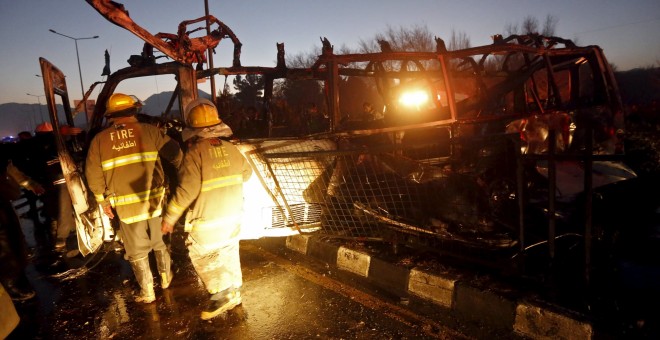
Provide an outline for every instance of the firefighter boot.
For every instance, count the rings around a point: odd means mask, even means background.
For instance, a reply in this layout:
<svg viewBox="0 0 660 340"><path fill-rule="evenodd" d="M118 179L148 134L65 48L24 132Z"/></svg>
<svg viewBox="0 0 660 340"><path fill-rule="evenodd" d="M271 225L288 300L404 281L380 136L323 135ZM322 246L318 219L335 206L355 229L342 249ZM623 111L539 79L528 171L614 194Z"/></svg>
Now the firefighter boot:
<svg viewBox="0 0 660 340"><path fill-rule="evenodd" d="M161 279L161 285L163 289L167 289L172 281L173 275L171 268L171 259L168 250L157 250L154 251L156 259L158 269Z"/></svg>
<svg viewBox="0 0 660 340"><path fill-rule="evenodd" d="M239 289L231 289L212 295L207 307L201 314L201 320L208 320L213 318L221 314L234 308L242 303L241 294Z"/></svg>
<svg viewBox="0 0 660 340"><path fill-rule="evenodd" d="M133 270L135 276L141 289L139 295L135 297L135 302L150 303L155 300L155 294L153 286L153 276L150 268L148 255L138 260L130 261L131 266Z"/></svg>

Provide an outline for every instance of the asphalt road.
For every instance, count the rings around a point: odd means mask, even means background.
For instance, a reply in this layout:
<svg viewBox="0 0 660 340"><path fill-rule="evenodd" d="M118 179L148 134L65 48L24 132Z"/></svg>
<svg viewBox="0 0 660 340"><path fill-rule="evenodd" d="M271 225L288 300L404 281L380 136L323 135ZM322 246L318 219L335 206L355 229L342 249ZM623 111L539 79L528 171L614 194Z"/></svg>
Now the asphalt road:
<svg viewBox="0 0 660 340"><path fill-rule="evenodd" d="M206 303L208 296L189 262L181 233L170 239L175 276L170 289L164 290L156 286L157 301L148 305L133 303L132 294L138 288L129 265L122 257L123 253L110 244L93 256L56 256L40 247L40 239L30 220L22 219L26 240L36 253L28 268L28 276L38 294L35 299L15 304L23 320L9 339L78 339L82 338L191 339L292 339L324 338L337 339L354 338L358 339L477 338L520 338L518 334L500 329L492 329L462 319L442 308L409 295L396 295L353 274L342 271L324 262L285 248L282 239L266 239L241 242L241 257L244 277L243 304L232 311L210 321L200 321L199 314ZM644 338L657 332L657 310L653 307L657 298L657 271L642 270L638 261L621 264L618 280L611 281L603 296L590 298L608 308L594 309L594 315L610 325L615 334ZM560 307L568 300L568 307L586 299L574 295L580 291L573 289L571 295L557 295L549 302ZM69 249L75 249L75 234L70 234ZM430 262L429 257L411 262ZM398 262L409 257L399 256ZM157 268L152 257L152 269Z"/></svg>
<svg viewBox="0 0 660 340"><path fill-rule="evenodd" d="M483 338L490 330L461 325L459 321L441 313L422 301L412 301L380 292L359 279L304 256L279 248L280 243L269 240L241 241L241 257L244 279L242 306L209 321L200 320L199 315L209 297L194 271L185 251L175 237L172 241L174 279L169 289L164 290L156 286L157 301L149 305L135 303L131 296L138 287L128 263L112 244L107 244L99 253L83 258L79 256L55 256L42 249L34 238L30 221L23 220L28 243L36 248L36 255L28 268L28 276L38 294L35 299L15 304L22 321L8 339L117 339L121 338L142 339L348 339L444 339ZM69 240L70 249L76 246L73 233Z"/></svg>

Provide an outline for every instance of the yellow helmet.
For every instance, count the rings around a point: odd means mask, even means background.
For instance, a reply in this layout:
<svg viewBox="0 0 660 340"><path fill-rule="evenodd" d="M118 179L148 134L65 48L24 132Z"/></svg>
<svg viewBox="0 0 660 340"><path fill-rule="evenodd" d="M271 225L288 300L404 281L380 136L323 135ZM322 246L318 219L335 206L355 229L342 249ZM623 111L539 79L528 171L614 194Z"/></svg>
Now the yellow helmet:
<svg viewBox="0 0 660 340"><path fill-rule="evenodd" d="M222 121L219 117L216 106L210 101L202 98L198 98L187 105L185 111L187 125L191 128L204 128L214 126L222 123Z"/></svg>
<svg viewBox="0 0 660 340"><path fill-rule="evenodd" d="M120 93L115 93L111 95L106 105L105 116L111 116L116 115L119 113L137 113L137 109L141 108L142 104L137 97L124 94ZM131 109L135 109L135 112L130 112Z"/></svg>

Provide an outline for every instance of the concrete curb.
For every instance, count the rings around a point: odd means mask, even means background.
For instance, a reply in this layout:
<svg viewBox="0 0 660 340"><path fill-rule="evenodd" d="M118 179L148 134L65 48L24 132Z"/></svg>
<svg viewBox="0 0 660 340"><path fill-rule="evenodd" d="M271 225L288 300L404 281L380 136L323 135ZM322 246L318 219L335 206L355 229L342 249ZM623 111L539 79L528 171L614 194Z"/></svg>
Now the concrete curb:
<svg viewBox="0 0 660 340"><path fill-rule="evenodd" d="M537 302L520 299L513 299L490 290L472 286L449 274L429 273L417 268L408 269L373 257L367 254L340 246L335 246L319 241L316 237L307 235L298 235L286 237L286 247L301 254L313 257L343 270L366 278L381 286L397 292L410 294L448 309L460 317L468 320L477 321L492 327L510 330L523 336L535 339L594 339L594 330L592 324L583 320L569 311L562 311L548 308Z"/></svg>

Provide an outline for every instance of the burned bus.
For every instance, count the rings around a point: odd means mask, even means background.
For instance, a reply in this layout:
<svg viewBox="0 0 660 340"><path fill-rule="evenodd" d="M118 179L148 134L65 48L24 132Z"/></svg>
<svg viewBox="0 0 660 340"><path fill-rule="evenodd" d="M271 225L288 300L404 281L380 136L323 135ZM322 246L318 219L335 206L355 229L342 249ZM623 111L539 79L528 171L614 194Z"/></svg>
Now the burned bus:
<svg viewBox="0 0 660 340"><path fill-rule="evenodd" d="M438 251L460 253L475 251L476 256L490 256L494 252L508 259L545 243L552 256L557 240L570 239L590 251L593 240L611 242L619 226L606 225L606 218L594 219L594 198L599 190L635 180L636 174L623 163L624 110L610 65L599 46L577 46L571 40L534 34L503 37L495 34L492 44L450 51L438 37L434 51L395 51L383 40L380 53L336 54L329 39L321 38L322 48L313 65L303 68L287 67L283 44L275 44L277 63L275 67L243 66L240 60L241 42L231 29L211 15L180 23L177 34L151 34L134 23L120 4L111 1L87 0L102 16L146 41L142 53L129 58L129 66L110 74L106 81L92 85L84 100L88 98L95 86L102 86L90 119L89 133L102 128L105 103L127 81L166 74L177 81L167 109L157 121L164 131L178 138L183 132L183 106L199 97L198 80L222 76L258 76L263 82L258 111L253 113L259 122L252 134L234 139L257 174L246 186L244 238L309 234L361 240L376 240L411 246L429 246ZM97 251L101 243L112 238L110 228L87 191L83 173L60 136L60 157L78 216L78 235L83 255ZM53 126L59 126L57 109L61 107L69 125L80 108L71 108L64 75L45 58L40 58L44 85ZM323 105L307 112L282 112L288 99L274 92L280 84L311 84L322 87ZM235 47L230 66L211 67L203 54L227 37ZM378 109L366 119L355 103L369 103ZM202 29L190 27L199 23L213 26L204 37L192 37ZM170 61L159 63L154 50ZM302 122L304 130L293 126Z"/></svg>

